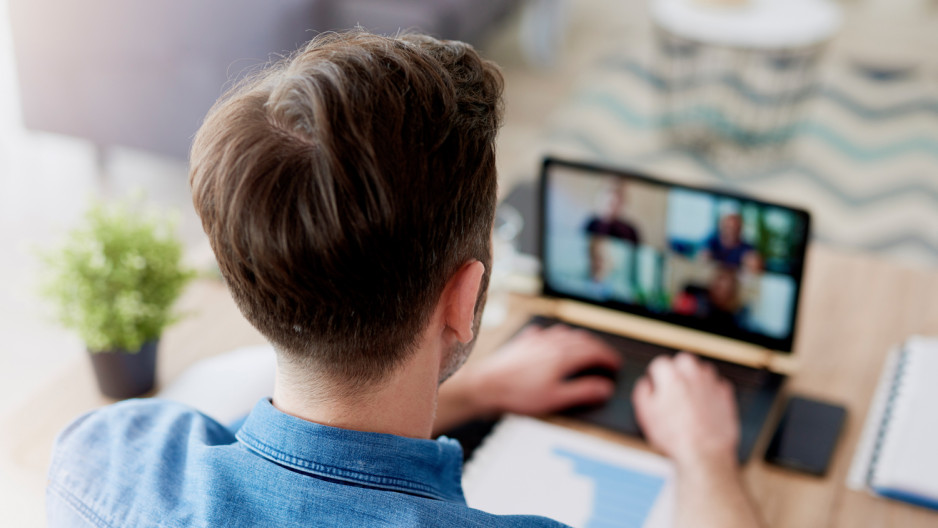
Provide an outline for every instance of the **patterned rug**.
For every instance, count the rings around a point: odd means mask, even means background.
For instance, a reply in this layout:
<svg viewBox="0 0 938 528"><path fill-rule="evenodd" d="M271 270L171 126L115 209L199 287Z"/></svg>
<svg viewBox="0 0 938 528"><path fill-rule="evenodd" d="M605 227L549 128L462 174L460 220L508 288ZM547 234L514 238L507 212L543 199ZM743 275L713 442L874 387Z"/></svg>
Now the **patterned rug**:
<svg viewBox="0 0 938 528"><path fill-rule="evenodd" d="M702 88L717 89L740 105L769 106L778 103L769 89L753 87L735 76L721 76L678 85L668 80L652 61L619 55L604 57L570 103L553 115L545 152L570 158L633 167L672 181L727 188L759 198L796 205L808 209L813 214L815 240L828 244L886 255L917 265L938 266L938 79L929 78L926 71L897 72L863 68L856 65L826 61L820 71L819 84L796 95L802 110L784 131L788 142L766 154L754 154L749 161L715 159L712 155L674 146L666 132L687 116L665 109L666 96Z"/></svg>

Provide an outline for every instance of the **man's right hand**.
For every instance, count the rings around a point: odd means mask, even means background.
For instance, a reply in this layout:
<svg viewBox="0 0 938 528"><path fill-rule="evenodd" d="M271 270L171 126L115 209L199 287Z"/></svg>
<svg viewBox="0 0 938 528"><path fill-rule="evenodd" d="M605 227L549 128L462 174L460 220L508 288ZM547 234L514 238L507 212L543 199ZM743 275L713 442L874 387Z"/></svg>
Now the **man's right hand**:
<svg viewBox="0 0 938 528"><path fill-rule="evenodd" d="M755 528L763 525L743 486L736 457L740 429L732 385L717 375L714 367L684 352L674 357L660 356L649 365L647 374L638 381L633 392L633 400L638 421L646 437L652 445L674 460L677 470L677 500L675 526L682 528Z"/></svg>
<svg viewBox="0 0 938 528"><path fill-rule="evenodd" d="M687 353L680 353L674 357L660 356L652 361L645 376L638 381L633 392L633 400L639 424L648 440L653 446L674 460L679 469L705 467L736 468L736 450L739 439L739 423L733 389L729 382L719 377L714 367Z"/></svg>

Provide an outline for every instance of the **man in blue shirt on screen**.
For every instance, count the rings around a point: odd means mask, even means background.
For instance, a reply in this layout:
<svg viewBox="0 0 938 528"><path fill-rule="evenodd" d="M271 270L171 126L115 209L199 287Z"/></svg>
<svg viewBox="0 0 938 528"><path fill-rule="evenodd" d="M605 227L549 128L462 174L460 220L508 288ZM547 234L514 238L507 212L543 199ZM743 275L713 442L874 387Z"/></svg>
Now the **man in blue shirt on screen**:
<svg viewBox="0 0 938 528"><path fill-rule="evenodd" d="M477 334L491 263L490 240L496 200L494 140L501 116L502 75L466 44L413 35L393 39L355 32L320 36L293 57L265 70L229 93L209 113L193 144L190 179L194 201L230 292L246 318L272 342L279 356L274 398L259 402L236 433L189 407L157 400L126 401L82 416L61 434L53 456L48 489L49 526L342 526L557 526L549 519L530 516L495 516L467 507L461 489L461 450L456 442L433 435L466 420L509 411L534 415L610 397L611 382L597 376L568 380L570 374L591 366L617 367L618 355L590 335L562 327L524 332L492 358L461 370ZM735 456L738 428L730 386L706 366L686 355L655 361L634 392L638 417L650 442L676 462L679 523L684 526L753 526L758 522L740 484Z"/></svg>

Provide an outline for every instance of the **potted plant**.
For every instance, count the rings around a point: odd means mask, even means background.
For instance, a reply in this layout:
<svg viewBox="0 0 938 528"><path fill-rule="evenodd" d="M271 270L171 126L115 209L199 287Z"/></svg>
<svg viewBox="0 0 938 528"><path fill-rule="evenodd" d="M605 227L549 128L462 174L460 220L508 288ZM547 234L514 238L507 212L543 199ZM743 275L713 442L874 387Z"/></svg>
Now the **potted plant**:
<svg viewBox="0 0 938 528"><path fill-rule="evenodd" d="M61 247L43 255L47 274L43 286L43 294L57 305L57 317L64 326L77 332L86 344L101 392L108 397L119 399L134 397L150 391L155 383L156 351L161 332L176 319L172 306L194 273L182 265L183 246L174 232L174 222L153 212L142 213L138 204L125 201L109 205L95 203L87 212L81 225L69 232Z"/></svg>

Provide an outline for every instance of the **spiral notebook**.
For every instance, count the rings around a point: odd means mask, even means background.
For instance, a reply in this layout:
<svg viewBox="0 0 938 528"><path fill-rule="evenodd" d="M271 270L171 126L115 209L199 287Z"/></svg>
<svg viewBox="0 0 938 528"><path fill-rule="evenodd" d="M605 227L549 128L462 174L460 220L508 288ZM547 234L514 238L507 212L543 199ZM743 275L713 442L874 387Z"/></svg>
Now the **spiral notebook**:
<svg viewBox="0 0 938 528"><path fill-rule="evenodd" d="M503 419L475 452L464 469L463 486L468 506L491 513L502 515L542 515L577 528L662 528L671 526L674 506L673 465L667 458L631 448L532 418L510 415Z"/></svg>
<svg viewBox="0 0 938 528"><path fill-rule="evenodd" d="M890 354L881 377L847 480L848 487L857 490L867 490L877 495L938 510L938 338L913 336Z"/></svg>

